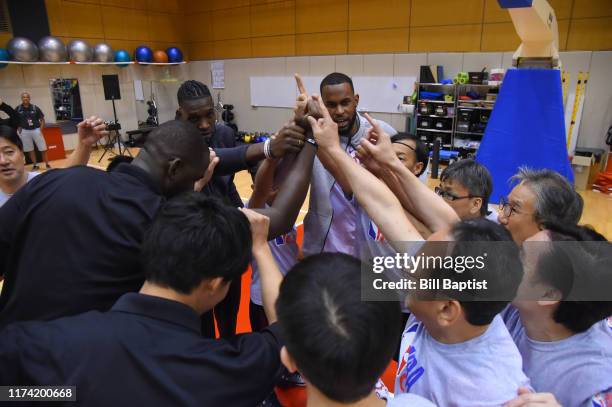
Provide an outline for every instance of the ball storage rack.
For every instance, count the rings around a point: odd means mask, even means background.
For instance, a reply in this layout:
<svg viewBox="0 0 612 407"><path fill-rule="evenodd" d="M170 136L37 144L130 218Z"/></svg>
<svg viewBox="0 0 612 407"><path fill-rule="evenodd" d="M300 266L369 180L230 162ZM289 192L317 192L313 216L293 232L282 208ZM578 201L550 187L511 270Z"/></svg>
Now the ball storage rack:
<svg viewBox="0 0 612 407"><path fill-rule="evenodd" d="M0 61L0 64L7 64L30 65L145 65L162 66L166 66L179 65L188 63L188 61L176 62L161 63L147 62L129 61L125 62L78 62L74 61L56 62L37 61L33 62L25 62L9 60L10 61Z"/></svg>

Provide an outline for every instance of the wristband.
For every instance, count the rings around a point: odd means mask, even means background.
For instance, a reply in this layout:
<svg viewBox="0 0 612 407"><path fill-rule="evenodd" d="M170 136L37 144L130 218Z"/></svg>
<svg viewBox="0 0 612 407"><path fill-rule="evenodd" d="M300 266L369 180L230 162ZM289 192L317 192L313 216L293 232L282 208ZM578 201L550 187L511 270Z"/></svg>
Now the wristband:
<svg viewBox="0 0 612 407"><path fill-rule="evenodd" d="M313 138L305 138L305 140L306 142L311 144L312 145L316 148L318 148L318 145L315 139Z"/></svg>

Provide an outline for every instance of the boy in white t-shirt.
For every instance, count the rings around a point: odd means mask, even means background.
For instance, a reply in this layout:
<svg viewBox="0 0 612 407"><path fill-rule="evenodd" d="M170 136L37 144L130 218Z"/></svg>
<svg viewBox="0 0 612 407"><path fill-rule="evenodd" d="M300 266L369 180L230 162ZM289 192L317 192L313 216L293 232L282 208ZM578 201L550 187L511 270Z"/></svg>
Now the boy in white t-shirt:
<svg viewBox="0 0 612 407"><path fill-rule="evenodd" d="M546 229L523 242L523 257L525 268L525 277L519 289L518 298L501 314L523 358L525 372L530 378L535 391L553 393L562 406L583 406L595 407L612 406L612 317L612 303L609 292L612 282L612 248L605 238L594 231L581 226L548 224Z"/></svg>

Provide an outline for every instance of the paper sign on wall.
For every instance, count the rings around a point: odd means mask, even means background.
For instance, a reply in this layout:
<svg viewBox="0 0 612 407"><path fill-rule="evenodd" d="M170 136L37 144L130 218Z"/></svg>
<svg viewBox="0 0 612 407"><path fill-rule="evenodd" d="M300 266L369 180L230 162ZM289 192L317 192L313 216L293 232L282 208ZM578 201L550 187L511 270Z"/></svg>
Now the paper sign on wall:
<svg viewBox="0 0 612 407"><path fill-rule="evenodd" d="M216 89L222 89L225 87L224 82L224 61L215 61L211 63L211 67L212 87Z"/></svg>

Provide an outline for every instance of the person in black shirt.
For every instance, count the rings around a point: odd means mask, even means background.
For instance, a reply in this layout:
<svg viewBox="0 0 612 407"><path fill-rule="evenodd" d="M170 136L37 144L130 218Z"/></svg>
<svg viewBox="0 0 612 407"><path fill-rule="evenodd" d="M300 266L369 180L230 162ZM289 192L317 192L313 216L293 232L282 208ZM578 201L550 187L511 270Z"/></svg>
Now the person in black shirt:
<svg viewBox="0 0 612 407"><path fill-rule="evenodd" d="M144 147L131 164L121 164L111 173L84 166L48 171L36 177L20 189L0 209L0 275L6 279L0 298L0 327L12 322L35 319L46 320L93 310L107 310L124 293L138 290L144 280L138 257L142 237L165 196L172 196L192 189L195 181L202 177L208 167L208 146L195 127L187 122L171 121L160 126L151 133Z"/></svg>
<svg viewBox="0 0 612 407"><path fill-rule="evenodd" d="M282 276L276 267L267 243L268 221L265 216L225 205L217 199L193 192L170 200L162 207L144 238L142 253L142 262L146 271L146 281L139 293L130 293L123 295L107 313L95 311L50 322L34 322L13 324L0 333L0 385L76 385L76 396L80 405L89 406L135 405L150 406L213 406L254 407L271 392L281 370L280 351L283 345L276 324L275 302ZM205 338L199 332L199 314L213 307L226 295L231 281L245 272L252 253L261 266L265 308L272 325L260 333L246 334L218 340Z"/></svg>
<svg viewBox="0 0 612 407"><path fill-rule="evenodd" d="M13 128L16 130L20 125L20 120L21 120L19 115L11 106L7 104L0 97L0 111L3 111L9 118L0 118L0 125L5 125Z"/></svg>
<svg viewBox="0 0 612 407"><path fill-rule="evenodd" d="M47 152L47 146L42 132L45 124L44 115L39 107L30 103L30 94L24 91L21 96L22 104L18 105L15 110L21 117L19 134L24 147L24 152L28 153L33 164L32 170L38 169L37 160L34 150L34 143L41 153L42 157L47 169L51 168L48 161Z"/></svg>
<svg viewBox="0 0 612 407"><path fill-rule="evenodd" d="M179 108L175 118L194 123L199 129L203 137L207 139L219 158L219 162L210 181L202 191L205 195L218 197L233 206L238 207L244 206L233 181L235 173L246 169L267 157L264 150L264 143L236 146L234 130L224 124L216 123L216 116L213 99L209 89L205 84L194 80L188 80L181 85L177 93ZM228 295L214 310L214 317L212 312L203 315L203 331L206 336L214 337L215 333L213 320L215 316L221 337L229 337L235 334L241 290L241 279L233 282ZM294 154L299 152L304 144L305 132L303 128L294 124L287 124L269 141L270 145L269 156L279 159L287 154Z"/></svg>

